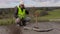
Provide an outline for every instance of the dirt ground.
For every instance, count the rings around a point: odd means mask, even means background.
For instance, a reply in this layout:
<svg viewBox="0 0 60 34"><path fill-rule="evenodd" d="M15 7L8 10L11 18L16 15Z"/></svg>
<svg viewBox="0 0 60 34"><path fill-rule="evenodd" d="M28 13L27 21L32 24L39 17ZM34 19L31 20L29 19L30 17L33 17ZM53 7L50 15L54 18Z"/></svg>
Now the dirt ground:
<svg viewBox="0 0 60 34"><path fill-rule="evenodd" d="M54 29L48 32L38 32L31 30L25 30L21 27L18 27L15 25L4 26L0 26L0 34L20 34L18 33L23 34L60 34L60 22L42 22L38 23L38 25L41 30L48 29ZM33 23L30 24L26 26L29 27L33 28L35 24ZM22 29L22 33L21 31Z"/></svg>

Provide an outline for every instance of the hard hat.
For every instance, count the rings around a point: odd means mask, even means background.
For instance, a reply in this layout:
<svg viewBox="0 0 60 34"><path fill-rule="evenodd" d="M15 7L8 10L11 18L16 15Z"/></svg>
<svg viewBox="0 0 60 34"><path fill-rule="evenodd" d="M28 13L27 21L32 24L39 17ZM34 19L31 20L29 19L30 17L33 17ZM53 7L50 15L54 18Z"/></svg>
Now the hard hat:
<svg viewBox="0 0 60 34"><path fill-rule="evenodd" d="M21 0L20 4L24 4L23 0L22 2Z"/></svg>
<svg viewBox="0 0 60 34"><path fill-rule="evenodd" d="M20 3L20 6L24 6L24 2L22 0Z"/></svg>

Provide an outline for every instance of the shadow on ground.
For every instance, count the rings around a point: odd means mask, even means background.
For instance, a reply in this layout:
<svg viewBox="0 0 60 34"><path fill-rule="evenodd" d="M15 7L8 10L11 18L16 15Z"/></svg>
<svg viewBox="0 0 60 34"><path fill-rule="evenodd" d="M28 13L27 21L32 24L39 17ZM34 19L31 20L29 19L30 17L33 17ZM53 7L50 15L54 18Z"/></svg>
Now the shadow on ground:
<svg viewBox="0 0 60 34"><path fill-rule="evenodd" d="M0 34L22 34L21 31L20 27L15 25L16 24L11 24L13 25L1 26L0 27Z"/></svg>
<svg viewBox="0 0 60 34"><path fill-rule="evenodd" d="M31 30L23 30L23 28L18 26L16 26L16 24L9 25L5 26L0 26L0 34L60 34L60 23L55 22L57 23L53 22L40 22L42 23L38 23L39 27L41 30L53 28L53 30L48 32L38 32ZM29 25L26 26L28 27L32 27L36 24L32 23ZM21 30L22 30L22 31L21 32Z"/></svg>

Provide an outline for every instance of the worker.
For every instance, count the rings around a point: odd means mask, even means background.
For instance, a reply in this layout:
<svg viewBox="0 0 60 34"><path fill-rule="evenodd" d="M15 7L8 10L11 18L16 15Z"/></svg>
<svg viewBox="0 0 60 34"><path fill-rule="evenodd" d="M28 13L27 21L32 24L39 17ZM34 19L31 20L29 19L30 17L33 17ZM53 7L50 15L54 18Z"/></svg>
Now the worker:
<svg viewBox="0 0 60 34"><path fill-rule="evenodd" d="M28 10L25 9L24 4L21 4L15 8L18 10L16 10L14 15L16 19L15 21L18 25L19 23L19 26L26 26L26 18L28 14L29 16L29 14Z"/></svg>

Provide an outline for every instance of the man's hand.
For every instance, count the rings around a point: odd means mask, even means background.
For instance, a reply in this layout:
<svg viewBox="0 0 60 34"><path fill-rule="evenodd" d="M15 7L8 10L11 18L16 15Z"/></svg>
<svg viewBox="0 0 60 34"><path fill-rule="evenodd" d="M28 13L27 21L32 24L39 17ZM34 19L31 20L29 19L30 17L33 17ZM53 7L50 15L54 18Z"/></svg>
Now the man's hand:
<svg viewBox="0 0 60 34"><path fill-rule="evenodd" d="M15 23L19 23L20 22L20 18L16 18Z"/></svg>

